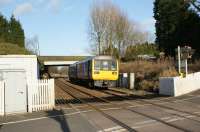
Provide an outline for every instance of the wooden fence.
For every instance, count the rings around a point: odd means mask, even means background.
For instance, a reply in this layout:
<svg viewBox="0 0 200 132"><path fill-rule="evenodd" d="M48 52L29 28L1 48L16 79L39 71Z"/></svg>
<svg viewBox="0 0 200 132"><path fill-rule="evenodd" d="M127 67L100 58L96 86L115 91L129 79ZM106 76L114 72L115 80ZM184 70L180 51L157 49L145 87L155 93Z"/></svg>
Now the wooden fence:
<svg viewBox="0 0 200 132"><path fill-rule="evenodd" d="M50 110L54 108L55 104L55 100L54 87L54 79L46 79L42 80L38 80L36 86L36 90L33 94L32 92L32 102L31 107L32 111L30 112L37 111L46 110Z"/></svg>
<svg viewBox="0 0 200 132"><path fill-rule="evenodd" d="M4 115L4 102L5 104L4 98L5 86L5 82L4 81L0 81L0 115Z"/></svg>

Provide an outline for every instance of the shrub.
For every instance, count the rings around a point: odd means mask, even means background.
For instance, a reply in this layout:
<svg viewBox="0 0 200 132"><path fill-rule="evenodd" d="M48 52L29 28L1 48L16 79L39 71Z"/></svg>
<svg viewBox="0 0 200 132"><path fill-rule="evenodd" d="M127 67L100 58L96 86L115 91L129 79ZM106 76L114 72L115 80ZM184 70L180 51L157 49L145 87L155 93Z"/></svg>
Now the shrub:
<svg viewBox="0 0 200 132"><path fill-rule="evenodd" d="M158 47L154 44L150 44L146 43L144 44L132 45L127 47L125 55L123 59L123 60L128 61L137 59L137 56L140 55L148 55L159 56L159 52Z"/></svg>
<svg viewBox="0 0 200 132"><path fill-rule="evenodd" d="M159 76L164 77L171 77L178 76L179 75L175 68L173 67L162 71Z"/></svg>
<svg viewBox="0 0 200 132"><path fill-rule="evenodd" d="M136 89L139 89L151 91L158 91L159 77L162 76L177 76L178 74L175 69L174 65L174 61L170 58L169 58L162 61L151 62L147 61L142 61L140 60L127 63L121 63L120 68L120 72L126 73L130 72L135 73L135 85Z"/></svg>
<svg viewBox="0 0 200 132"><path fill-rule="evenodd" d="M189 72L199 72L200 70L200 60L195 60L194 62L190 63L189 64L188 68Z"/></svg>

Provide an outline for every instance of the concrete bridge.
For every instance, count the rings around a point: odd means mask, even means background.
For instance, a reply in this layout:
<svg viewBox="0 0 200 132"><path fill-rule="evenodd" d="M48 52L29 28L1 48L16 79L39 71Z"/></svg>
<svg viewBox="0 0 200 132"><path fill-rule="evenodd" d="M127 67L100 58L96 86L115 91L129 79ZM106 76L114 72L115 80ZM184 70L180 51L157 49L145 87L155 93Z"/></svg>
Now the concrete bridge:
<svg viewBox="0 0 200 132"><path fill-rule="evenodd" d="M86 58L90 56L39 56L38 58L40 62L41 63L42 63L46 66L70 66L68 65L73 64L79 61L86 59Z"/></svg>
<svg viewBox="0 0 200 132"><path fill-rule="evenodd" d="M44 66L44 70L42 74L43 75L47 76L48 77L67 77L68 75L68 69L69 65L73 64L77 62L85 59L90 56L39 56L38 59L40 63ZM60 71L58 70L62 69L62 72L58 72ZM61 74L62 73L62 76Z"/></svg>

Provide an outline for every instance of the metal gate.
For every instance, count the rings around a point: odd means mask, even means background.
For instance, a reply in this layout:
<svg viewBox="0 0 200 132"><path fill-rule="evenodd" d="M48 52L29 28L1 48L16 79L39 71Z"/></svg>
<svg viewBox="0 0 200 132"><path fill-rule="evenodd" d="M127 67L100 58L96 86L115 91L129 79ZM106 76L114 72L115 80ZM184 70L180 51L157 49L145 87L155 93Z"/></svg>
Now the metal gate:
<svg viewBox="0 0 200 132"><path fill-rule="evenodd" d="M26 73L23 71L4 71L3 73L3 77L5 84L5 114L21 113L26 112L27 112L27 93Z"/></svg>

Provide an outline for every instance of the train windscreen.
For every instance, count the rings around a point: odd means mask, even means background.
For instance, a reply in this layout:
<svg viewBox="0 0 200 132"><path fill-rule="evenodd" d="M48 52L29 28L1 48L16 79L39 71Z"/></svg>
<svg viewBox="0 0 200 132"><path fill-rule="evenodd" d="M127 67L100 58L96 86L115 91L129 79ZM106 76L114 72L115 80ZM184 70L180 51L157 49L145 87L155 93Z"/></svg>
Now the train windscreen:
<svg viewBox="0 0 200 132"><path fill-rule="evenodd" d="M110 70L114 70L112 71L117 70L117 64L115 60L95 60L94 63L94 69L97 70L106 70L104 71Z"/></svg>

